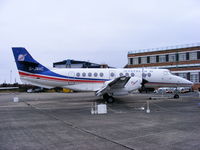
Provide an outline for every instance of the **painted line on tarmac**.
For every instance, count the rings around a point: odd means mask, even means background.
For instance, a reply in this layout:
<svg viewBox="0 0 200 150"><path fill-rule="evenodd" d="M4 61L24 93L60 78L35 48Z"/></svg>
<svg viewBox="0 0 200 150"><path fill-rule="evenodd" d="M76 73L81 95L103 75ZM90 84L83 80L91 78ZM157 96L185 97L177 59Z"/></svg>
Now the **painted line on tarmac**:
<svg viewBox="0 0 200 150"><path fill-rule="evenodd" d="M110 142L123 147L130 150L136 150L133 148L128 146L113 140L102 136L94 133L90 131L83 128L81 128L77 126L76 126L72 123L71 122L67 122L63 120L60 119L54 115L49 114L43 110L42 110L39 108L27 102L23 101L23 102L31 108L37 111L39 111L44 114L45 114L49 117L61 122L74 129L80 131L84 133L86 133L99 138Z"/></svg>

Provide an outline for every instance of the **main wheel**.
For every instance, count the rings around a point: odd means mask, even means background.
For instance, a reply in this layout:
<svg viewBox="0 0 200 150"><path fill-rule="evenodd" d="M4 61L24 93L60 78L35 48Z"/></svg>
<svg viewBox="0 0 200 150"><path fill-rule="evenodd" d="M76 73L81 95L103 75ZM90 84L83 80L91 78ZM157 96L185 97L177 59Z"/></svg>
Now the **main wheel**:
<svg viewBox="0 0 200 150"><path fill-rule="evenodd" d="M116 100L111 96L110 96L106 99L107 103L112 103Z"/></svg>
<svg viewBox="0 0 200 150"><path fill-rule="evenodd" d="M113 97L108 95L109 94L105 94L104 93L103 98L107 103L113 103L115 100Z"/></svg>

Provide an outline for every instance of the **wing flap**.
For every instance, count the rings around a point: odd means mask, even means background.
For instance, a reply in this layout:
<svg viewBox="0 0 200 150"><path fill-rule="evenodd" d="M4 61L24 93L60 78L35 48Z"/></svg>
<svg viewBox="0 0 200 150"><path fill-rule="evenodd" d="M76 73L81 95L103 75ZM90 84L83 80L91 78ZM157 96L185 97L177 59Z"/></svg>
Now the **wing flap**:
<svg viewBox="0 0 200 150"><path fill-rule="evenodd" d="M97 96L101 96L105 94L105 93L109 93L109 91L113 89L117 89L124 88L124 87L131 77L122 76L122 77L115 78L115 79L111 81L102 88L97 91L96 94Z"/></svg>

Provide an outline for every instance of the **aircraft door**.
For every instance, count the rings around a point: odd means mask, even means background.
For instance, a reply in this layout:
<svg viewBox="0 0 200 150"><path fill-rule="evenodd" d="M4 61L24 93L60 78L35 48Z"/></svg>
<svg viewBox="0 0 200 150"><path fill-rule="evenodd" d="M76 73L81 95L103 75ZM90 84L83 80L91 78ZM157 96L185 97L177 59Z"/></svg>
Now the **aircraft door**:
<svg viewBox="0 0 200 150"><path fill-rule="evenodd" d="M68 74L68 76L71 77L69 78L73 80L75 77L75 73L72 71L71 70ZM76 83L72 81L69 81L68 84L70 85L74 85Z"/></svg>

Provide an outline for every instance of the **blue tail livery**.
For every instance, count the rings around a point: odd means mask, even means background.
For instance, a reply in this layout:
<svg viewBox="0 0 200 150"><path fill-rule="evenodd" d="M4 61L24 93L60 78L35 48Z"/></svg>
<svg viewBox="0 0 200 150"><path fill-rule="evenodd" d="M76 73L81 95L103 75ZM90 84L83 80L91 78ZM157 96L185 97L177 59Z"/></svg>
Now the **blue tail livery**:
<svg viewBox="0 0 200 150"><path fill-rule="evenodd" d="M32 73L40 73L45 71L49 71L49 69L48 69L39 63L34 59L33 58L28 52L25 48L19 47L14 47L12 48L13 52L17 67L19 71L24 71Z"/></svg>

